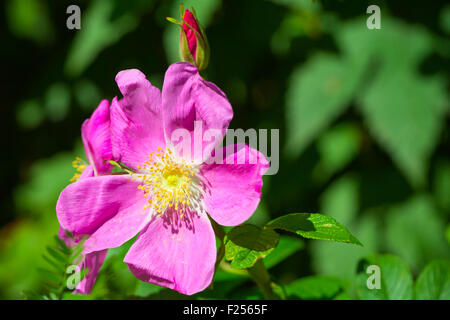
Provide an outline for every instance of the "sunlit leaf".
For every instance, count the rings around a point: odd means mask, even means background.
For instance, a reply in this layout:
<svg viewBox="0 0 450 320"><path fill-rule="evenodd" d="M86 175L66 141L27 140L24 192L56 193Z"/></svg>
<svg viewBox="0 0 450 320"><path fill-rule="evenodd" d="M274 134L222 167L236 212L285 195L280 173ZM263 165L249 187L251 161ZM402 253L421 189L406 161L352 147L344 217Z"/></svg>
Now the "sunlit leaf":
<svg viewBox="0 0 450 320"><path fill-rule="evenodd" d="M293 213L291 214L285 215L269 222L265 227L269 229L279 229L295 233L305 238L350 243L360 245L362 244L343 226L331 217L320 214L310 213Z"/></svg>

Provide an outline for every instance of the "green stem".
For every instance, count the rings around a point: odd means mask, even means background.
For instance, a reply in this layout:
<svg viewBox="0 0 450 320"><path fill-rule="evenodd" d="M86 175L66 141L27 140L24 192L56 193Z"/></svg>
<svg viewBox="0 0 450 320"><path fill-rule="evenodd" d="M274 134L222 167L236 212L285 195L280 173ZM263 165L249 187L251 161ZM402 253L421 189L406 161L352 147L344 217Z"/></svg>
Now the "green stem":
<svg viewBox="0 0 450 320"><path fill-rule="evenodd" d="M231 267L229 263L222 260L219 264L219 267L224 271L228 273L240 275L248 275L248 273L246 269L236 269L232 267Z"/></svg>
<svg viewBox="0 0 450 320"><path fill-rule="evenodd" d="M215 235L220 239L221 243L218 251L215 265L215 269L216 271L225 254L225 236L226 234L224 228L220 225L216 223L213 219L210 219L211 224L213 228Z"/></svg>
<svg viewBox="0 0 450 320"><path fill-rule="evenodd" d="M278 300L281 298L276 294L274 293L269 273L265 267L262 259L258 259L254 266L248 269L247 268L248 272L260 289L262 291L264 299L271 300Z"/></svg>
<svg viewBox="0 0 450 320"><path fill-rule="evenodd" d="M216 271L219 266L219 265L222 261L223 258L225 254L225 247L224 242L221 242L221 244L217 254L217 257L215 265L215 269Z"/></svg>
<svg viewBox="0 0 450 320"><path fill-rule="evenodd" d="M132 169L125 165L126 164L116 162L116 161L111 160L107 161L112 165L117 167L125 171L130 174L130 173L134 173Z"/></svg>
<svg viewBox="0 0 450 320"><path fill-rule="evenodd" d="M210 221L216 236L220 239L223 244L224 240L226 234L224 229L223 226L222 226L218 224L212 219L210 219Z"/></svg>

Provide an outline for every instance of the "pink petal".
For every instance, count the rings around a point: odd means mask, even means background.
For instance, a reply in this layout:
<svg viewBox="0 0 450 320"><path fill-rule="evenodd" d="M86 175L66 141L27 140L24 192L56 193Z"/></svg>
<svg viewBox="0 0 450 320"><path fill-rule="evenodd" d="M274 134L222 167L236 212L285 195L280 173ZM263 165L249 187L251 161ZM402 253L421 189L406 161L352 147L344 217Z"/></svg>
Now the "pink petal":
<svg viewBox="0 0 450 320"><path fill-rule="evenodd" d="M83 260L81 268L89 270L88 272L82 280L77 286L73 293L89 294L91 291L95 282L102 265L107 254L107 249L99 251L93 252L86 255Z"/></svg>
<svg viewBox="0 0 450 320"><path fill-rule="evenodd" d="M159 89L151 85L143 73L136 69L132 69L119 72L116 77L116 81L123 96L122 100L113 99L111 109L111 119L112 145L114 157L125 164L133 168L143 164L144 161L148 160L148 153L155 151L159 147L164 148L165 144L161 111L161 95Z"/></svg>
<svg viewBox="0 0 450 320"><path fill-rule="evenodd" d="M90 293L98 275L98 273L103 263L105 257L107 253L107 250L101 250L101 251L89 253L90 254L85 255L79 266L90 270L85 276L82 281L78 284L74 293L88 294ZM59 228L58 237L64 241L68 247L72 248L82 239L81 235L73 234L73 238L70 238L64 230L63 228ZM95 176L94 169L94 165L88 165L85 169L81 175L80 180L83 179ZM109 109L109 103L108 106Z"/></svg>
<svg viewBox="0 0 450 320"><path fill-rule="evenodd" d="M66 187L61 193L57 203L56 210L61 227L77 235L90 235L85 242L85 253L89 253L119 246L130 239L143 229L148 221L149 213L143 210L146 202L143 191L137 188L140 183L132 181L129 175L114 175L112 176L102 176L82 179Z"/></svg>
<svg viewBox="0 0 450 320"><path fill-rule="evenodd" d="M124 260L133 274L142 281L164 286L178 291L184 294L190 295L203 290L210 284L213 276L216 256L216 248L214 232L207 217L194 214L189 218L187 213L179 223L168 221L167 217L178 213L170 213L166 212L163 217L155 217L141 233L126 255Z"/></svg>
<svg viewBox="0 0 450 320"><path fill-rule="evenodd" d="M220 143L233 116L232 108L226 96L216 85L201 78L197 69L191 64L184 62L171 64L166 73L162 93L162 102L164 118L164 126L166 138L173 142L171 143L177 146L178 142L172 135L174 131L181 128L187 130L190 136L191 147L189 151L190 156L194 155L194 159L202 159L202 153L206 159L216 145ZM203 133L207 130L216 134L217 139L202 142ZM198 121L201 126L197 131L200 135L195 138L198 144L198 148L194 147L194 121Z"/></svg>
<svg viewBox="0 0 450 320"><path fill-rule="evenodd" d="M202 179L206 188L204 199L205 208L209 215L218 223L225 226L235 226L249 219L258 206L261 197L262 177L269 167L269 164L264 155L258 151L246 145L241 144L226 147L222 149L223 155L223 163L203 164L202 169Z"/></svg>
<svg viewBox="0 0 450 320"><path fill-rule="evenodd" d="M96 174L107 174L111 172L112 167L106 160L112 159L112 153L110 133L110 106L108 100L102 100L90 118L84 121L82 128L82 138L86 155L90 164L93 166L93 169Z"/></svg>

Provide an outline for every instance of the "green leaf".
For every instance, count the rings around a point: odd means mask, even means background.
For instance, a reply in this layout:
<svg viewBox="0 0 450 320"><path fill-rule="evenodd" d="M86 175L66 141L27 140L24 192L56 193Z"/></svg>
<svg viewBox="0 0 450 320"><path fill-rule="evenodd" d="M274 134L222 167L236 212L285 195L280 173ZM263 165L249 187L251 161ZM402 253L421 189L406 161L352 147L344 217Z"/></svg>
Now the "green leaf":
<svg viewBox="0 0 450 320"><path fill-rule="evenodd" d="M59 262L64 266L66 262L66 258L64 256L62 252L59 252L52 248L53 247L48 246L47 249L48 253Z"/></svg>
<svg viewBox="0 0 450 320"><path fill-rule="evenodd" d="M71 252L71 250L69 248L62 239L55 235L54 238L54 239L57 243L59 245L59 249L66 254L70 254Z"/></svg>
<svg viewBox="0 0 450 320"><path fill-rule="evenodd" d="M333 299L340 296L349 287L350 283L348 280L327 276L312 276L299 279L285 286L286 293L290 299L294 298L301 299Z"/></svg>
<svg viewBox="0 0 450 320"><path fill-rule="evenodd" d="M66 291L69 291L66 285L67 280L69 276L67 273L67 267L71 265L78 265L82 260L84 256L82 254L83 244L85 239L83 239L74 247L65 243L62 239L57 236L53 236L53 243L46 247L48 254L44 254L43 258L52 268L50 269L38 268L38 271L41 277L40 281L39 290L42 294L40 294L40 298L47 299L58 300L63 298ZM84 278L88 271L85 267L80 272L80 281ZM75 240L71 234L66 231L67 236L71 238L69 243L74 243Z"/></svg>
<svg viewBox="0 0 450 320"><path fill-rule="evenodd" d="M50 265L53 267L55 271L59 271L65 268L65 265L59 263L53 259L52 259L45 255L43 255L43 259Z"/></svg>
<svg viewBox="0 0 450 320"><path fill-rule="evenodd" d="M255 264L257 260L266 256L278 245L279 237L277 233L271 230L266 230L256 226L247 224L233 228L227 235L225 249L225 260L231 260L231 266L238 269L249 268Z"/></svg>
<svg viewBox="0 0 450 320"><path fill-rule="evenodd" d="M56 284L60 283L63 281L64 277L61 276L52 271L42 268L37 268L38 271L41 275L42 276L46 278L52 282Z"/></svg>
<svg viewBox="0 0 450 320"><path fill-rule="evenodd" d="M371 133L382 147L386 150L414 187L424 185L427 172L429 158L437 143L444 124L444 114L448 108L448 98L446 92L446 82L444 77L422 77L419 73L419 64L433 51L433 37L425 28L405 24L387 17L383 21L383 28L375 32L366 28L364 19L359 19L344 24L335 30L335 35L337 43L346 58L365 71L367 82L361 91L358 103L363 113Z"/></svg>
<svg viewBox="0 0 450 320"><path fill-rule="evenodd" d="M447 99L446 95L445 82L437 77L431 78L424 78L413 72L393 72L387 68L376 76L372 84L363 95L360 101L360 105L371 133L383 148L387 150L394 161L414 186L422 185L425 181L428 168L428 160L438 141L444 124L445 106Z"/></svg>
<svg viewBox="0 0 450 320"><path fill-rule="evenodd" d="M447 258L450 257L450 247L445 238L445 220L437 209L431 197L427 195L417 195L405 202L389 208L387 212L386 225L386 246L389 252L397 255L403 259L413 270L417 272L423 268L427 262L437 259Z"/></svg>
<svg viewBox="0 0 450 320"><path fill-rule="evenodd" d="M370 300L409 300L413 298L413 281L412 276L408 267L399 257L387 254L385 255L372 255L360 261L358 269L357 281L357 287L358 295L361 299ZM367 273L369 266L378 266L380 269L380 288L368 289L368 282L371 282L369 278L375 276L375 273L369 269L370 273Z"/></svg>
<svg viewBox="0 0 450 320"><path fill-rule="evenodd" d="M340 25L339 27L333 30L338 45L345 56L358 66L367 67L368 63L373 62L379 63L377 70L383 67L400 72L414 69L433 49L431 34L424 28L417 25L406 24L400 21L385 17L382 22L383 27L375 32L367 28L365 18L353 20ZM373 76L373 72L369 75Z"/></svg>
<svg viewBox="0 0 450 320"><path fill-rule="evenodd" d="M288 134L288 147L289 153L295 156L301 153L308 144L332 121L342 112L347 108L358 83L360 77L360 73L358 69L334 56L326 54L318 54L306 64L295 70L292 75L290 80L286 98L286 115Z"/></svg>
<svg viewBox="0 0 450 320"><path fill-rule="evenodd" d="M305 238L340 242L351 243L359 245L362 245L347 229L331 217L320 214L302 213L293 213L291 214L285 215L273 220L266 225L266 228L271 229L279 229L295 233Z"/></svg>
<svg viewBox="0 0 450 320"><path fill-rule="evenodd" d="M423 300L450 300L450 260L437 260L428 264L424 269L417 279L415 287L416 299Z"/></svg>
<svg viewBox="0 0 450 320"><path fill-rule="evenodd" d="M84 247L83 245L84 241L82 240L73 248L70 257L70 263L73 264L78 264L83 257L82 254Z"/></svg>
<svg viewBox="0 0 450 320"><path fill-rule="evenodd" d="M280 236L278 244L275 249L271 253L271 254L264 258L264 264L268 269L273 267L287 258L299 250L304 249L304 243L301 239L289 236Z"/></svg>

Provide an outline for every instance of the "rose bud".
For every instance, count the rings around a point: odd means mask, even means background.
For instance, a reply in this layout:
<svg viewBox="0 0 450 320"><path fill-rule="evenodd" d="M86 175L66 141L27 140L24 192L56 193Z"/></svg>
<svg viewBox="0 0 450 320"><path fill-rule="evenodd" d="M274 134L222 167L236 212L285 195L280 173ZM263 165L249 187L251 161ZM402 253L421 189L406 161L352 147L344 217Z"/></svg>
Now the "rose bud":
<svg viewBox="0 0 450 320"><path fill-rule="evenodd" d="M181 22L171 18L167 18L167 20L181 26L180 45L179 49L181 60L187 62L191 63L196 66L198 70L202 70L206 68L209 62L210 51L207 39L203 29L200 26L194 10L191 6L191 11L187 9L183 11L183 7L180 5Z"/></svg>

